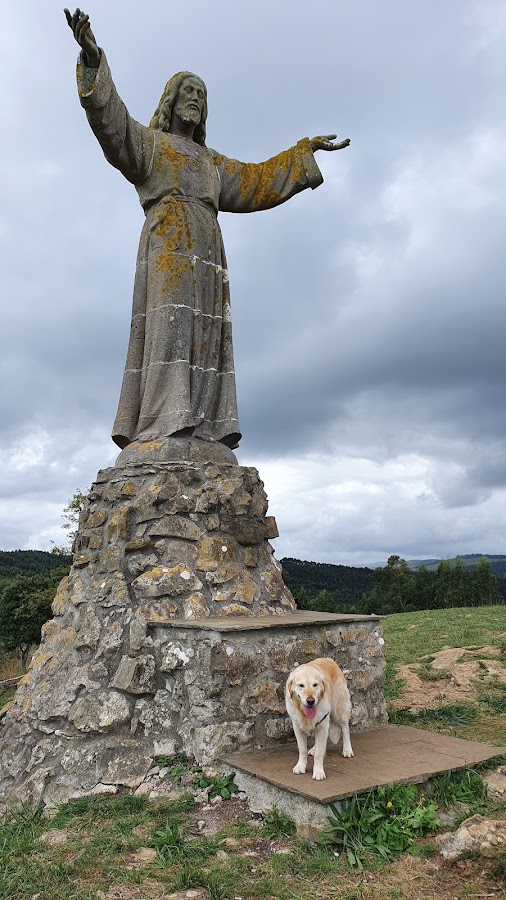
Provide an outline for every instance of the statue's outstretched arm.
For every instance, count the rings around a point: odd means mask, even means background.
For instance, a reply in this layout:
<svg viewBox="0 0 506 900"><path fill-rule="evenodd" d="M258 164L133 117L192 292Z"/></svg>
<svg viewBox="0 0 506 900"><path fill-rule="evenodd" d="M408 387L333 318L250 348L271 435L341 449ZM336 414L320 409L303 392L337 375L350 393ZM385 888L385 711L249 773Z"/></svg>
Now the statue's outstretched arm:
<svg viewBox="0 0 506 900"><path fill-rule="evenodd" d="M310 139L311 147L313 152L320 150L332 151L346 148L351 143L350 139L346 139L338 143L333 143L337 136L336 134L317 136Z"/></svg>
<svg viewBox="0 0 506 900"><path fill-rule="evenodd" d="M100 61L100 52L93 33L91 29L88 15L77 8L72 16L68 9L64 9L68 25L72 29L75 39L82 49L84 58L84 64L90 68L98 68Z"/></svg>

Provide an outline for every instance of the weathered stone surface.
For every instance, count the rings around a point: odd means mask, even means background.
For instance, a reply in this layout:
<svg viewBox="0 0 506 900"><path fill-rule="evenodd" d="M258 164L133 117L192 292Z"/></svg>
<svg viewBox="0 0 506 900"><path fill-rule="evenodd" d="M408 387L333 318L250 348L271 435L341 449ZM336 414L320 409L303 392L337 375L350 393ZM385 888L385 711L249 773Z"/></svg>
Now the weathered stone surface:
<svg viewBox="0 0 506 900"><path fill-rule="evenodd" d="M268 745L291 736L283 703L283 684L291 666L328 654L349 669L355 720L362 728L386 721L382 694L383 652L376 623L261 632L195 629L196 620L225 622L233 615L247 620L262 613L289 620L294 603L264 535L271 532L263 486L254 468L192 462L124 466L102 472L90 493L78 537L76 563L58 589L53 608L56 617L44 626L41 644L11 703L0 718L0 809L17 802L56 804L91 791L115 791L118 785L139 786L156 753L171 753L177 745L202 761L215 759L223 752L249 744ZM177 618L180 622L174 630L157 625Z"/></svg>
<svg viewBox="0 0 506 900"><path fill-rule="evenodd" d="M112 691L101 691L95 694L90 694L77 700L71 708L68 714L68 718L80 731L100 733L112 730L116 726L121 725L130 719L130 705L127 699L122 694Z"/></svg>
<svg viewBox="0 0 506 900"><path fill-rule="evenodd" d="M486 853L493 848L499 846L504 847L506 843L506 821L488 819L481 815L474 815L462 823L456 832L437 836L435 840L439 847L441 855L446 859L455 859L470 852L481 853Z"/></svg>
<svg viewBox="0 0 506 900"><path fill-rule="evenodd" d="M165 537L170 537L184 539L182 540L197 541L202 535L202 531L195 523L188 519L178 515L166 515L157 521L155 525L151 527L149 533L152 538Z"/></svg>
<svg viewBox="0 0 506 900"><path fill-rule="evenodd" d="M264 681L257 685L255 688L245 692L242 697L240 703L240 707L245 716L249 718L255 717L264 713L269 712L286 713L285 706L283 699L284 685L274 683L271 681Z"/></svg>
<svg viewBox="0 0 506 900"><path fill-rule="evenodd" d="M162 566L157 566L134 579L132 583L132 588L138 600L163 596L178 596L202 588L202 583L189 568L183 565L178 565L170 568Z"/></svg>
<svg viewBox="0 0 506 900"><path fill-rule="evenodd" d="M155 658L150 655L146 655L133 658L127 656L123 656L111 683L111 687L133 694L154 693Z"/></svg>
<svg viewBox="0 0 506 900"><path fill-rule="evenodd" d="M506 764L493 771L487 772L481 777L487 786L487 793L488 797L496 801L506 801Z"/></svg>
<svg viewBox="0 0 506 900"><path fill-rule="evenodd" d="M206 572L213 571L227 563L234 562L237 560L237 547L236 543L231 537L204 537L200 543L196 566L197 570Z"/></svg>

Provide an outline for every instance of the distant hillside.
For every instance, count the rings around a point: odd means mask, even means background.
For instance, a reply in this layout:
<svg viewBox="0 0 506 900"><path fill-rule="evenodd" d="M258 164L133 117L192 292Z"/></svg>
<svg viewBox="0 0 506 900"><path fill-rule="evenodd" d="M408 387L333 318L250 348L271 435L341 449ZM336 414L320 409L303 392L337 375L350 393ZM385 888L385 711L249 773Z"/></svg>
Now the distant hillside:
<svg viewBox="0 0 506 900"><path fill-rule="evenodd" d="M16 550L14 551L0 551L0 579L13 578L19 575L27 575L46 574L53 570L63 566L70 566L73 558L69 555L53 554L45 551L33 550Z"/></svg>
<svg viewBox="0 0 506 900"><path fill-rule="evenodd" d="M373 570L365 568L359 568L300 560L292 558L283 558L281 562L283 570L283 577L285 582L297 599L302 592L302 596L314 597L322 591L326 591L334 595L340 606L345 607L349 605L359 606L363 593L371 590L373 585Z"/></svg>
<svg viewBox="0 0 506 900"><path fill-rule="evenodd" d="M460 555L460 557L470 571L476 571L477 564L479 560L485 557L491 562L492 571L501 579L506 578L506 555L482 553L473 553L475 554ZM411 570L416 572L423 565L431 572L436 572L441 559L437 558L429 558L425 559L412 559L406 561ZM387 560L367 564L369 568L373 570L377 568L386 566ZM454 563L456 558L449 558L449 562Z"/></svg>
<svg viewBox="0 0 506 900"><path fill-rule="evenodd" d="M476 571L477 565L480 559L486 558L490 561L492 571L497 575L500 580L506 578L506 555L481 553L475 553L473 554L461 555L460 558L470 571ZM407 562L412 571L417 571L423 564L430 572L435 572L441 560L432 558L424 560L422 559L408 560ZM456 558L448 560L454 564Z"/></svg>

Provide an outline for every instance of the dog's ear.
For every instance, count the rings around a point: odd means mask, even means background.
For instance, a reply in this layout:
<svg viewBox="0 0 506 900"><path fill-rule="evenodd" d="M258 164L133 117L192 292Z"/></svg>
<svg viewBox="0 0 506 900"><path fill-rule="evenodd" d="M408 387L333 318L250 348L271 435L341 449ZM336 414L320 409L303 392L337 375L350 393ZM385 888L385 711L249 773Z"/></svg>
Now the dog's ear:
<svg viewBox="0 0 506 900"><path fill-rule="evenodd" d="M320 697L322 697L325 695L327 687L326 681L324 676L321 676L321 693Z"/></svg>
<svg viewBox="0 0 506 900"><path fill-rule="evenodd" d="M291 695L293 690L294 680L294 674L295 673L291 672L288 678L287 683L287 692Z"/></svg>

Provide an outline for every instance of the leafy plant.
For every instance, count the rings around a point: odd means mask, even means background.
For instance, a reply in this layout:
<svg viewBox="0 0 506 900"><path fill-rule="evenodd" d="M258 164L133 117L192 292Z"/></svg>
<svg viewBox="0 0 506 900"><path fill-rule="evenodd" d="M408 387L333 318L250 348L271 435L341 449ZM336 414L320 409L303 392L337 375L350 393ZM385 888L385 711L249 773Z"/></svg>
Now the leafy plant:
<svg viewBox="0 0 506 900"><path fill-rule="evenodd" d="M354 795L341 812L331 803L330 827L324 832L323 843L334 845L341 848L351 866L363 869L365 858L369 855L388 860L413 846L414 838L439 829L439 824L435 815L436 807L434 801L419 796L415 785L397 785L393 787L382 787L363 795Z"/></svg>
<svg viewBox="0 0 506 900"><path fill-rule="evenodd" d="M220 795L224 800L229 799L235 793L240 790L234 780L236 773L234 772L227 775L210 777L203 774L197 777L193 782L193 786L207 790L209 800Z"/></svg>
<svg viewBox="0 0 506 900"><path fill-rule="evenodd" d="M290 837L296 834L295 822L287 816L279 812L277 806L273 805L264 816L263 825L263 834L269 839L281 839L284 837Z"/></svg>

